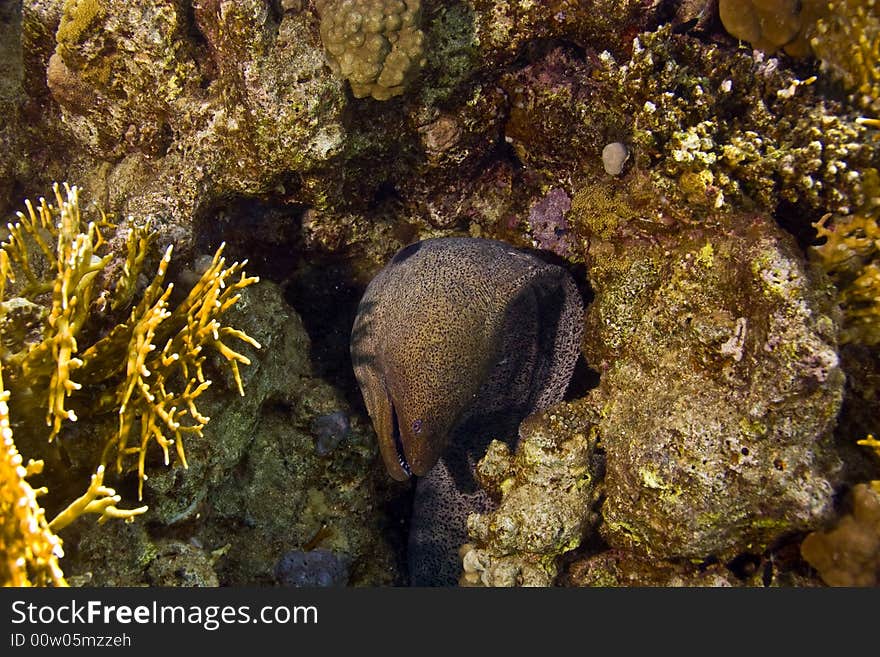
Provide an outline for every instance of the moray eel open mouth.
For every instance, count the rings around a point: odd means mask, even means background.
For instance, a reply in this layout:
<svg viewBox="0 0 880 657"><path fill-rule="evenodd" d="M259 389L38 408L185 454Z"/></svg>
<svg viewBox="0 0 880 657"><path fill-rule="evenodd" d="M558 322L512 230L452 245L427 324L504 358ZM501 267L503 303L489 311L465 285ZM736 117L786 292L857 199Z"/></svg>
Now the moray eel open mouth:
<svg viewBox="0 0 880 657"><path fill-rule="evenodd" d="M392 405L391 411L392 415L393 440L398 459L398 463L407 476L411 477L413 474L408 462L405 456L401 434L400 432L398 419L396 411Z"/></svg>

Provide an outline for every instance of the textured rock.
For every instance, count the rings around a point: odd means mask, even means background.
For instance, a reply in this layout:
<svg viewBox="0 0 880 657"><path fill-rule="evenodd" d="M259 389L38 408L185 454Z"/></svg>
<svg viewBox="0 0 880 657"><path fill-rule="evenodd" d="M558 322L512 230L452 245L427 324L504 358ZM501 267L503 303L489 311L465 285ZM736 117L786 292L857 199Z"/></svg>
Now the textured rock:
<svg viewBox="0 0 880 657"><path fill-rule="evenodd" d="M190 224L213 203L214 195L262 193L277 188L279 176L290 170L304 172L323 165L340 151L344 133L340 116L346 99L341 84L324 72L324 60L311 12L291 10L277 16L265 0L203 1L189 15L178 1L97 3L93 0L73 0L61 3L40 3L25 7L22 39L29 47L24 65L26 92L36 99L45 93L46 79L53 103L46 103L48 111L59 110L67 138L73 138L76 147L68 147L68 167L62 179L76 179L109 213L159 216L166 229L161 239L176 243L179 253L191 247ZM48 34L53 38L51 56L43 60ZM43 76L27 73L43 64Z"/></svg>
<svg viewBox="0 0 880 657"><path fill-rule="evenodd" d="M565 586L609 587L744 587L814 587L822 585L816 578L802 573L790 563L791 559L787 553L769 559L751 560L742 563L734 570L730 567L719 563L705 564L695 564L684 561L678 562L666 562L634 553L618 550L608 550L572 563L561 578L561 584Z"/></svg>
<svg viewBox="0 0 880 657"><path fill-rule="evenodd" d="M631 45L632 35L654 18L662 3L651 0L552 0L541 2L530 0L504 0L500 1L476 0L473 4L476 10L475 37L483 58L494 64L503 58L515 57L533 43L553 39L566 40L601 50L606 49L616 53L627 50Z"/></svg>
<svg viewBox="0 0 880 657"><path fill-rule="evenodd" d="M311 551L294 551L286 553L279 561L275 569L275 577L281 585L291 587L321 587L344 586L348 583L349 575L349 568L348 559L328 550L318 549Z"/></svg>
<svg viewBox="0 0 880 657"><path fill-rule="evenodd" d="M642 557L622 551L607 551L580 561L571 566L565 577L565 584L572 586L605 587L646 586L677 587L731 587L744 585L735 576L722 565L716 564L703 569L691 564L675 564Z"/></svg>
<svg viewBox="0 0 880 657"><path fill-rule="evenodd" d="M47 81L53 96L64 109L63 119L80 141L97 153L119 155L131 148L154 156L163 152L170 146L172 127L168 117L178 114L187 93L200 84L199 71L186 37L186 23L180 4L172 0L160 0L150 3L105 3L94 0L68 0L64 4L56 35L56 48L48 63Z"/></svg>
<svg viewBox="0 0 880 657"><path fill-rule="evenodd" d="M589 363L602 372L600 390L607 402L602 408L601 439L607 458L602 534L613 546L637 550L663 558L731 558L745 551L758 553L784 535L816 527L833 513L832 495L840 464L830 439L842 398L844 377L838 365L835 338L837 315L828 290L807 266L792 239L761 216L742 216L717 228L703 227L673 231L653 229L650 237L629 235L620 227L614 245L594 240L590 246L589 275L597 296L587 315L585 354Z"/></svg>
<svg viewBox="0 0 880 657"><path fill-rule="evenodd" d="M550 251L564 257L571 254L571 249L568 222L565 215L571 209L571 200L564 190L557 188L553 188L536 204L529 211L528 223L536 246L541 249Z"/></svg>
<svg viewBox="0 0 880 657"><path fill-rule="evenodd" d="M213 569L214 557L195 545L171 539L157 542L155 557L147 568L147 579L151 586L167 587L174 586L197 587L214 587L219 586L219 581Z"/></svg>
<svg viewBox="0 0 880 657"><path fill-rule="evenodd" d="M498 508L488 513L468 517L468 533L473 542L462 547L463 572L461 583L467 586L549 586L557 574L556 558L577 547L588 536L597 517L592 508L597 498L595 453L596 437L594 426L598 418L586 402L564 403L526 419L520 426L520 440L514 457L504 443L493 442L478 467L478 475L482 484L501 498Z"/></svg>

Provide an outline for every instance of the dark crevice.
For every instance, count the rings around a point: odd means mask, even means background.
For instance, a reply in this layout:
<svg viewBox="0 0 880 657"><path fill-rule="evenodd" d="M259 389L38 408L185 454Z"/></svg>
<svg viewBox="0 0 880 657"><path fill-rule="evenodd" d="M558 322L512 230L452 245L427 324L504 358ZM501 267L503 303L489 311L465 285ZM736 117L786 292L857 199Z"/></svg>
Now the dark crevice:
<svg viewBox="0 0 880 657"><path fill-rule="evenodd" d="M352 407L365 414L365 408L354 376L350 351L350 335L363 289L353 283L354 276L349 261L341 256L317 256L311 259L303 259L292 273L285 287L285 299L299 314L311 341L311 361L316 375L343 391Z"/></svg>
<svg viewBox="0 0 880 657"><path fill-rule="evenodd" d="M821 213L814 211L809 211L802 207L787 201L781 201L775 211L774 218L779 226L795 238L801 250L806 252L809 247L817 243L817 231L811 224L821 219Z"/></svg>
<svg viewBox="0 0 880 657"><path fill-rule="evenodd" d="M301 205L288 205L281 202L272 202L252 197L236 197L220 201L201 211L195 222L195 257L213 254L222 242L226 243L224 254L228 262L248 260L246 273L282 284L289 278L301 259L301 217L306 208Z"/></svg>

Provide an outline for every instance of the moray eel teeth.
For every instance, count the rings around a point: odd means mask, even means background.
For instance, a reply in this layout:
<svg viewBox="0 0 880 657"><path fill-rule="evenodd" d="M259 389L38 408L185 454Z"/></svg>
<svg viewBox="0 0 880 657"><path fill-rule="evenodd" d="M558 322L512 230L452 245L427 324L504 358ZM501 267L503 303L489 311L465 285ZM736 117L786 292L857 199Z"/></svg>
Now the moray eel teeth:
<svg viewBox="0 0 880 657"><path fill-rule="evenodd" d="M396 415L392 405L393 437L393 441L397 456L397 463L407 478L413 474L405 455L403 442L402 442Z"/></svg>

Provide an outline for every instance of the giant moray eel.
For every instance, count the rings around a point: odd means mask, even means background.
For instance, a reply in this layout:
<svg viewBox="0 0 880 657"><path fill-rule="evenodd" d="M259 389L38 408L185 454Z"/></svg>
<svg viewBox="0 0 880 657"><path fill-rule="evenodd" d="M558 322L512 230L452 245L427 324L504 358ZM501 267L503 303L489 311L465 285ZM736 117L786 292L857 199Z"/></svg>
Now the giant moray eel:
<svg viewBox="0 0 880 657"><path fill-rule="evenodd" d="M398 481L418 476L408 547L410 579L413 585L455 585L459 575L458 549L466 540L467 514L487 511L495 505L474 480L473 468L492 438L504 439L515 448L516 427L524 417L562 399L579 355L583 323L583 300L571 276L563 269L499 241L468 238L442 238L422 241L402 248L369 284L361 301L352 331L351 349L355 373L379 440L380 451L389 474Z"/></svg>

